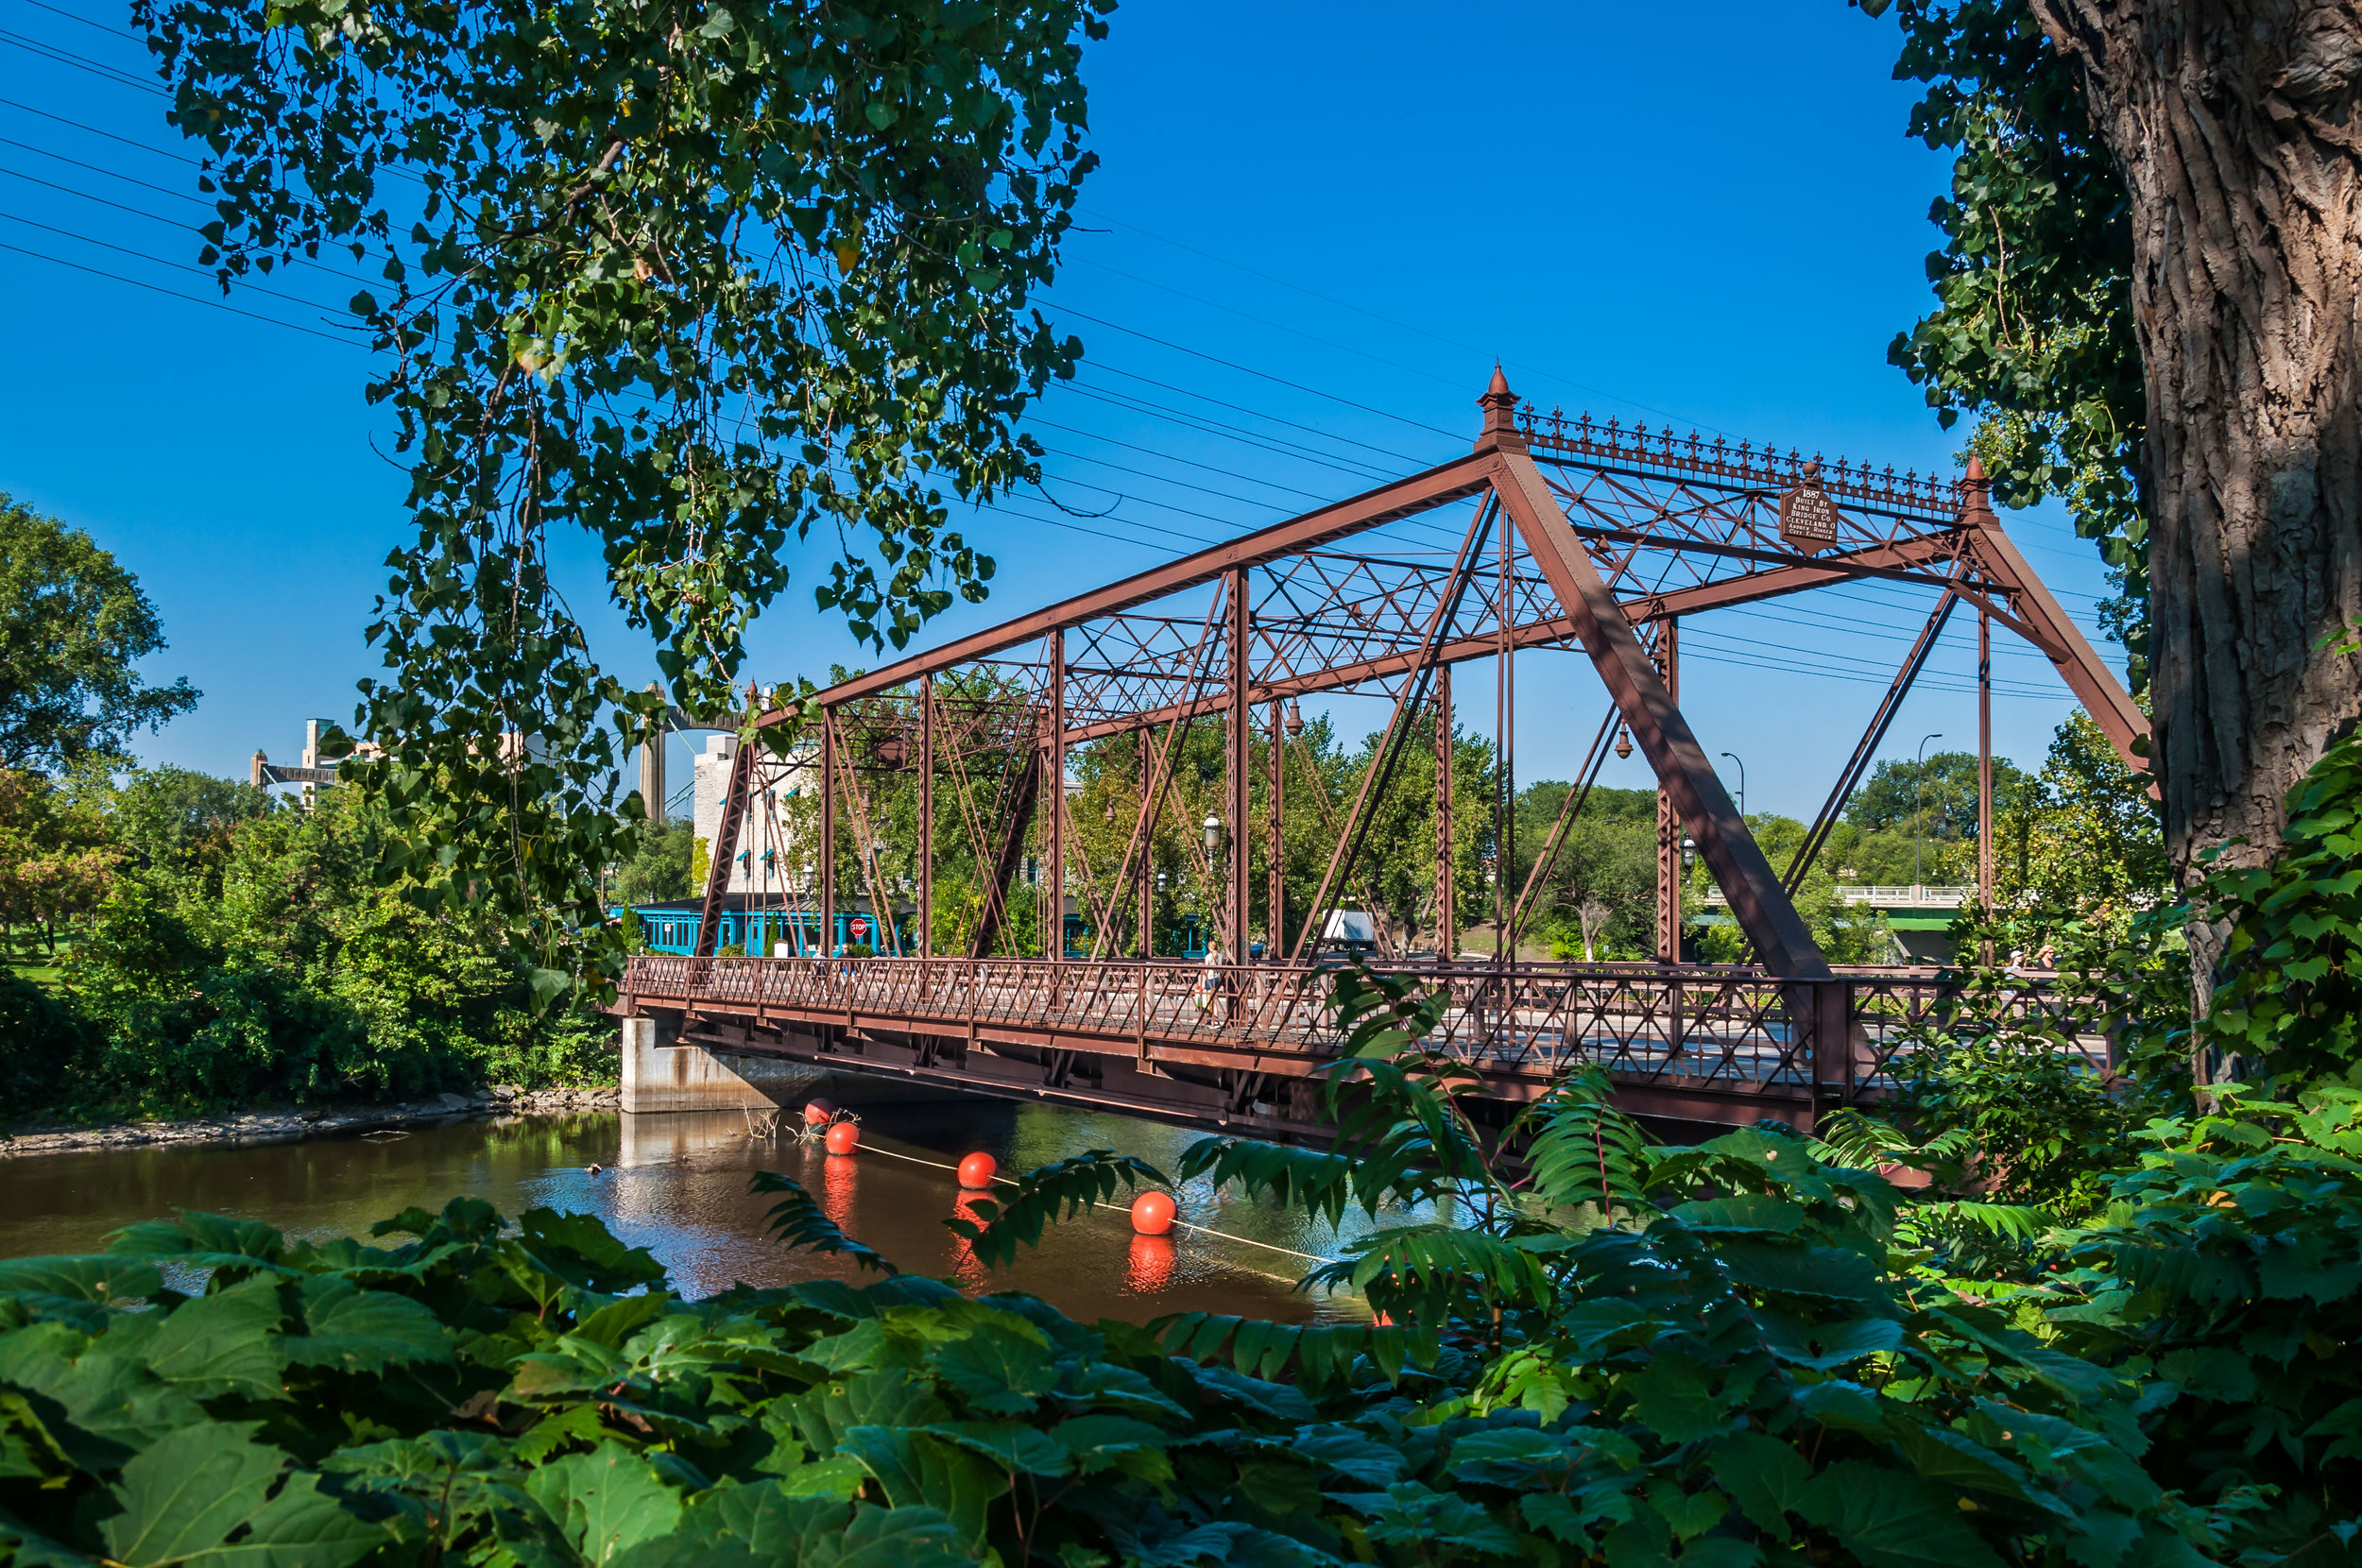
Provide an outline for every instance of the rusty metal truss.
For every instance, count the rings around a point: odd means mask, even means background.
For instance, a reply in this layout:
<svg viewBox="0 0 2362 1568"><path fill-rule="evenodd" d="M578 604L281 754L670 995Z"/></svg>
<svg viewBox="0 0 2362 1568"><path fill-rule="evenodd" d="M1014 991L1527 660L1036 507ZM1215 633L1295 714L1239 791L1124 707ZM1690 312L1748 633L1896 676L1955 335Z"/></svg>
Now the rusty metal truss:
<svg viewBox="0 0 2362 1568"><path fill-rule="evenodd" d="M1146 961L1147 838L1168 806L1179 732L1218 721L1224 729L1223 817L1234 835L1279 831L1280 795L1251 823L1249 779L1281 757L1280 716L1303 696L1351 693L1391 701L1391 714L1346 801L1312 800L1335 846L1310 909L1261 911L1272 966L1301 970L1328 912L1359 884L1363 839L1387 782L1401 766L1434 767L1450 723L1452 666L1486 659L1494 672L1499 796L1490 804L1440 798L1441 812L1488 810L1506 832L1515 760L1509 723L1518 652L1559 648L1587 656L1610 704L1579 785L1597 773L1611 729L1643 752L1659 780L1661 860L1686 835L1727 898L1790 1040L1843 1038L1854 987L1826 987L1832 972L1790 896L1956 608L1974 611L1985 651L1994 626L2013 632L2047 657L2131 767L2145 772L2147 721L2001 527L1975 458L1960 478L1926 476L1521 408L1498 371L1480 400L1482 426L1469 454L965 637L762 715L757 724L820 731L822 907L835 908L839 807L852 818L864 878L873 876L862 776L916 771L927 801L951 789L962 853L981 870L987 906L967 958L985 959L1004 935L1007 887L1031 841L1049 889L1075 886L1064 786L1075 750L1121 736L1139 761L1138 813L1122 861L1081 878L1100 938L1088 962ZM1931 589L1934 609L1789 867L1770 866L1678 707L1677 625L1684 617L1869 579ZM1232 958L1245 951L1257 912L1242 839L1221 868L1203 856L1199 869L1222 889L1213 926ZM934 868L941 856L932 804L920 812L917 958L926 958ZM1507 953L1532 891L1502 889L1493 899L1497 952ZM1662 962L1678 964L1678 876L1660 875ZM712 853L726 865L745 814L741 768ZM1990 651L1979 656L1980 753L1990 751ZM1449 886L1447 831L1438 833L1438 887ZM698 958L710 954L719 908L709 909ZM1554 856L1576 798L1540 851Z"/></svg>

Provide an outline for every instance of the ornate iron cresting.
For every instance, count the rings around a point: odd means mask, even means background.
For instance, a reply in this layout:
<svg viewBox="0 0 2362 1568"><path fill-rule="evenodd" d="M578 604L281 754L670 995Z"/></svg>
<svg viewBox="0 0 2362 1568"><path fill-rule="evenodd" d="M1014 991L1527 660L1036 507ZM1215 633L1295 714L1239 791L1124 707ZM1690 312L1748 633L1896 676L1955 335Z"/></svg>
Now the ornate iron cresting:
<svg viewBox="0 0 2362 1568"><path fill-rule="evenodd" d="M1317 1029L1310 970L1292 961L1242 967L1220 980L1217 1006L1168 1018L1164 1004L1190 992L1142 944L1150 829L1176 809L1177 732L1219 723L1224 758L1218 831L1202 845L1190 823L1181 836L1217 898L1207 912L1234 957L1261 934L1267 957L1308 955L1336 901L1361 882L1356 851L1390 770L1433 766L1428 736L1447 725L1451 665L1549 648L1587 659L1608 693L1615 730L1643 751L1660 781L1664 814L1708 867L1758 960L1745 972L1533 970L1510 963L1433 971L1455 994L1454 1031L1489 1029L1485 1071L1544 1071L1595 1058L1634 1087L1810 1108L1875 1085L1891 1012L1863 1007L1881 981L1832 976L1783 879L1764 859L1680 710L1667 667L1680 617L1865 579L1917 586L2028 640L2050 660L2133 767L2148 723L2005 535L1976 461L1949 479L1521 407L1497 369L1469 454L918 655L802 700L801 720L822 732L824 874L839 800L862 801L855 775L921 766L952 789L964 851L980 868L986 918L967 970L917 959L851 961L832 1014L815 976L727 964L676 973L654 958L635 964L625 989L636 1003L743 1018L747 1040L823 1027L890 1038L1012 1050L1087 1001L1158 1073L1267 1070L1229 1061L1191 1065L1172 1051L1303 1057ZM1362 693L1393 704L1366 775L1331 799L1292 785L1284 808L1315 810L1335 851L1313 907L1275 912L1248 873L1257 719L1313 693ZM1089 867L1069 829L1062 758L1124 736L1139 771L1137 821L1117 865ZM1049 861L1049 908L1070 895L1098 930L1090 959L989 959L1029 833ZM1941 609L1887 693L1823 814L1833 814L1924 661ZM927 811L914 851L931 874L944 853ZM1450 836L1438 834L1438 884L1449 881ZM1522 897L1497 916L1515 929Z"/></svg>

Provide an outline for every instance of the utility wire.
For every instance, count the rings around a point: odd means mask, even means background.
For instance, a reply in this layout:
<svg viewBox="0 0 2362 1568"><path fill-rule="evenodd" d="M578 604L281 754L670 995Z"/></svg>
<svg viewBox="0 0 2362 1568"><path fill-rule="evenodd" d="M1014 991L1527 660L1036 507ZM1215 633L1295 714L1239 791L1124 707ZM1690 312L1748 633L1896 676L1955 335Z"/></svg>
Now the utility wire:
<svg viewBox="0 0 2362 1568"><path fill-rule="evenodd" d="M72 230L61 229L0 210L0 218L142 260L210 279L214 276L208 269L168 261ZM335 308L248 281L240 285L245 291L265 295L333 315Z"/></svg>
<svg viewBox="0 0 2362 1568"><path fill-rule="evenodd" d="M0 242L0 248L78 271L175 298L317 337L348 347L358 347L351 339L258 313L246 311L220 301L184 294L151 282L73 262L40 251Z"/></svg>

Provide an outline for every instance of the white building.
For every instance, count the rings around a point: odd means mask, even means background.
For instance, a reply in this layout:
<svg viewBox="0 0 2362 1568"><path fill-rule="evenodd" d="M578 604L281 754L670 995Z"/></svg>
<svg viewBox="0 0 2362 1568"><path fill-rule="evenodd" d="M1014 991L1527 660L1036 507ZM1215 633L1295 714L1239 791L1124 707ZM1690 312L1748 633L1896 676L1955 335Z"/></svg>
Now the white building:
<svg viewBox="0 0 2362 1568"><path fill-rule="evenodd" d="M750 811L742 826L726 892L749 894L765 903L811 896L817 875L816 848L806 846L798 824L814 816L813 793L819 788L820 775L815 748L801 748L793 758L783 758L765 753L756 759ZM703 895L739 741L734 734L712 734L693 762L693 838L691 861L692 895Z"/></svg>

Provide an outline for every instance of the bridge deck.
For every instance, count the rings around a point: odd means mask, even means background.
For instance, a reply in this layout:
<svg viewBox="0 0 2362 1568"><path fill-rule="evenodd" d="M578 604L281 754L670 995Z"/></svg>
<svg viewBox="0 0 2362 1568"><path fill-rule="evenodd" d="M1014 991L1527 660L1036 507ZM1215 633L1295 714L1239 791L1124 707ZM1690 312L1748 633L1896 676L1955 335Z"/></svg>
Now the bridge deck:
<svg viewBox="0 0 2362 1568"><path fill-rule="evenodd" d="M622 989L625 1012L680 1012L687 1038L734 1050L784 1055L936 1079L1227 1121L1309 1122L1309 1098L1294 1089L1336 1055L1340 1040L1329 1014L1327 972L1307 966L1252 965L1209 970L1203 964L1121 960L693 958L647 953L633 958ZM1570 1067L1593 1065L1608 1072L1631 1110L1739 1124L1767 1116L1806 1126L1818 1111L1874 1096L1890 1084L1892 1055L1914 1038L1961 1030L1962 998L1929 971L1854 974L1815 981L1778 980L1748 968L1536 964L1387 965L1449 988L1449 1003L1434 1044L1476 1071L1498 1099L1530 1099ZM2028 979L1977 1004L1975 1028L2064 1014L2048 981Z"/></svg>

